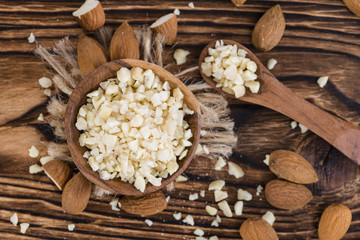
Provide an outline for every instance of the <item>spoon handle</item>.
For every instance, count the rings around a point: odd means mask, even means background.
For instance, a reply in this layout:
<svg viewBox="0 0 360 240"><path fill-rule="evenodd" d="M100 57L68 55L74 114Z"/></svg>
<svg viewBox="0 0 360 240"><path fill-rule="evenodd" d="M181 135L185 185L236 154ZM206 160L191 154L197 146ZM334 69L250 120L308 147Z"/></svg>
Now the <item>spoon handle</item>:
<svg viewBox="0 0 360 240"><path fill-rule="evenodd" d="M253 94L248 97L242 97L241 99L245 101L250 102L264 106L279 112L302 124L336 148L346 156L360 165L360 128L349 123L324 111L295 94L288 88L280 82L268 71L263 71L261 75L264 82L263 90L261 94Z"/></svg>

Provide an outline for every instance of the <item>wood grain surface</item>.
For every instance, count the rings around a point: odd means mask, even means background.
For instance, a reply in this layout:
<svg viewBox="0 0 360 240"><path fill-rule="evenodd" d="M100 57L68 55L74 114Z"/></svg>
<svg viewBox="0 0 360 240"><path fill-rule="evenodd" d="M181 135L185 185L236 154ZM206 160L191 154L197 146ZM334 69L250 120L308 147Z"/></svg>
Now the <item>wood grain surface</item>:
<svg viewBox="0 0 360 240"><path fill-rule="evenodd" d="M260 216L270 209L276 216L274 227L280 239L317 239L317 227L321 213L328 204L337 202L345 204L351 209L353 216L352 224L344 239L360 239L359 167L320 138L310 132L301 135L299 128L292 130L290 126L291 119L266 108L230 99L231 114L236 123L235 130L239 139L230 160L240 164L246 175L239 179L229 176L225 167L222 171L213 171L215 161L203 157L194 159L185 173L191 179L187 182L175 184L175 190L164 192L171 197L167 208L162 213L148 217L155 223L150 228L144 222L145 218L111 210L109 203L113 197L96 198L93 194L85 212L79 215L65 214L61 207L61 194L53 183L43 174L30 175L27 168L39 160L28 157L28 150L31 145L39 147L41 156L46 155L46 143L55 140L48 125L36 120L39 113L45 113L48 99L36 81L43 76L50 76L49 70L32 52L36 45L28 43L27 38L32 31L38 43L51 48L59 40L68 34L74 43L82 30L70 14L81 5L82 1L54 1L44 0L26 1L1 0L0 5L0 228L0 239L195 239L194 230L198 227L203 229L206 237L216 235L221 239L241 239L238 230L242 222L249 217ZM277 59L278 63L272 72L279 80L296 93L323 109L358 126L360 122L360 18L351 13L340 0L297 0L261 1L249 0L241 7L235 8L230 0L206 0L194 1L195 9L190 9L187 5L189 1L172 0L130 1L103 0L102 4L106 14L106 24L114 29L126 20L134 27L143 24L150 24L159 17L177 8L181 10L176 46L192 52L186 64L169 68L175 73L190 66L194 66L203 47L211 41L220 38L227 38L241 43L256 53L264 64L271 58ZM320 181L309 186L315 198L303 209L290 211L274 209L265 201L263 191L259 197L255 195L256 187L276 178L263 163L264 155L276 149L288 149L300 153L316 168ZM218 228L210 226L213 218L204 211L207 204L215 206L212 192L206 190L206 195L194 201L188 201L188 195L206 188L213 179L223 179L227 182L225 188L229 193L229 202L232 206L236 201L236 190L240 187L253 193L253 200L244 204L244 214L238 217L226 218L220 213L222 220ZM282 6L286 22L285 34L277 47L266 53L257 51L251 44L251 32L258 18L270 7L278 3ZM30 227L24 236L8 219L16 212L20 222L30 222ZM172 217L173 212L182 212L183 217L190 213L194 218L195 226L186 225ZM322 90L316 83L317 77L329 75L329 82ZM164 62L173 62L169 48ZM73 223L77 226L73 232L68 232L67 225Z"/></svg>

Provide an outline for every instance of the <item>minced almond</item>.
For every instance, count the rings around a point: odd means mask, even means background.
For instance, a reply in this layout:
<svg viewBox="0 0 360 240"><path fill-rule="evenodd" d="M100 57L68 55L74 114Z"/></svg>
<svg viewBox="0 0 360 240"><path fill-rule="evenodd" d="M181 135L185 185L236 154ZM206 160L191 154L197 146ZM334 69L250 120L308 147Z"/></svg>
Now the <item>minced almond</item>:
<svg viewBox="0 0 360 240"><path fill-rule="evenodd" d="M247 191L242 189L238 189L238 193L237 196L238 200L243 200L248 201L252 200L252 196L251 193L250 193Z"/></svg>
<svg viewBox="0 0 360 240"><path fill-rule="evenodd" d="M226 167L226 161L222 158L224 157L219 157L216 163L214 169L218 171L220 171L225 165Z"/></svg>
<svg viewBox="0 0 360 240"><path fill-rule="evenodd" d="M225 184L225 181L223 180L216 180L212 182L209 185L208 190L221 190Z"/></svg>
<svg viewBox="0 0 360 240"><path fill-rule="evenodd" d="M199 236L203 236L204 235L204 231L202 229L198 228L196 228L194 232L195 235Z"/></svg>
<svg viewBox="0 0 360 240"><path fill-rule="evenodd" d="M173 216L176 220L180 220L181 218L181 214L182 216L181 212L177 213L174 213Z"/></svg>
<svg viewBox="0 0 360 240"><path fill-rule="evenodd" d="M14 226L17 226L18 222L18 218L17 213L15 213L11 216L10 221Z"/></svg>
<svg viewBox="0 0 360 240"><path fill-rule="evenodd" d="M68 227L68 231L73 231L75 228L75 224L69 224Z"/></svg>
<svg viewBox="0 0 360 240"><path fill-rule="evenodd" d="M229 205L228 206L228 202L225 200L222 201L218 203L219 209L221 209L226 217L232 217L233 215Z"/></svg>
<svg viewBox="0 0 360 240"><path fill-rule="evenodd" d="M31 146L31 148L29 150L29 156L32 158L37 158L39 155L39 151L35 146Z"/></svg>
<svg viewBox="0 0 360 240"><path fill-rule="evenodd" d="M149 219L145 219L145 223L150 227L153 225L153 221L152 221Z"/></svg>
<svg viewBox="0 0 360 240"><path fill-rule="evenodd" d="M189 225L194 226L194 220L192 216L191 215L187 215L183 220L183 223L185 223Z"/></svg>
<svg viewBox="0 0 360 240"><path fill-rule="evenodd" d="M178 182L184 182L188 180L188 178L187 177L183 175L179 175L176 179L175 181Z"/></svg>
<svg viewBox="0 0 360 240"><path fill-rule="evenodd" d="M179 65L184 64L186 62L186 58L190 53L189 51L181 49L176 49L173 56L176 61L176 64Z"/></svg>
<svg viewBox="0 0 360 240"><path fill-rule="evenodd" d="M215 202L218 202L227 198L228 198L228 193L225 191L215 190L214 192Z"/></svg>
<svg viewBox="0 0 360 240"><path fill-rule="evenodd" d="M301 132L302 133L304 134L305 133L308 131L308 128L302 124L300 122L299 125Z"/></svg>
<svg viewBox="0 0 360 240"><path fill-rule="evenodd" d="M237 201L234 206L234 208L235 214L239 216L242 215L243 205L243 201Z"/></svg>
<svg viewBox="0 0 360 240"><path fill-rule="evenodd" d="M244 176L244 173L241 167L238 165L232 162L228 162L229 170L228 169L229 174L235 176L235 178L239 178Z"/></svg>
<svg viewBox="0 0 360 240"><path fill-rule="evenodd" d="M275 66L277 64L277 60L273 58L272 58L268 60L267 66L269 70L272 70Z"/></svg>
<svg viewBox="0 0 360 240"><path fill-rule="evenodd" d="M329 77L327 76L324 76L320 77L317 81L317 82L320 87L321 88L322 88L327 84Z"/></svg>
<svg viewBox="0 0 360 240"><path fill-rule="evenodd" d="M40 165L36 164L34 164L30 166L29 169L29 173L31 174L35 174L43 171L43 169Z"/></svg>
<svg viewBox="0 0 360 240"><path fill-rule="evenodd" d="M217 209L211 206L207 205L205 209L206 209L207 213L212 216L215 216L217 213Z"/></svg>
<svg viewBox="0 0 360 240"><path fill-rule="evenodd" d="M20 232L23 234L25 234L30 225L29 223L20 223Z"/></svg>

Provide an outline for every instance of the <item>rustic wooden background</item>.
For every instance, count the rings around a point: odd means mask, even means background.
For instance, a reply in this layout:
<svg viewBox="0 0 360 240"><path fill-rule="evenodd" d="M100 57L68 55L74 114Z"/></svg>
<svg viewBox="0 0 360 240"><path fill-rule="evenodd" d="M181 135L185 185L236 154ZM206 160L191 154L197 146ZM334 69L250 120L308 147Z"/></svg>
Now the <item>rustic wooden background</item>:
<svg viewBox="0 0 360 240"><path fill-rule="evenodd" d="M0 239L192 239L195 227L201 227L208 237L216 234L220 239L240 239L238 228L245 219L252 216L260 216L268 210L273 211L276 217L274 227L281 239L317 239L316 230L321 212L329 203L340 202L350 207L353 215L353 221L344 239L360 239L360 220L359 167L311 132L302 135L299 129L292 130L288 118L265 108L233 100L229 100L239 139L231 160L240 164L246 173L240 180L228 176L226 169L220 172L212 170L214 162L204 158L196 158L185 174L192 180L184 183L176 183L174 191L164 193L171 196L169 205L165 211L149 218L155 223L151 228L146 225L143 218L120 212L112 211L108 202L113 198L107 197L99 199L93 195L85 213L78 215L65 214L61 208L61 194L44 174L30 175L27 168L38 160L28 157L28 149L32 144L41 149L41 156L46 154L46 143L52 140L50 128L35 119L41 112L45 113L48 99L37 83L38 78L49 75L45 66L32 52L36 46L27 42L28 35L33 32L38 42L45 46L52 47L59 40L68 34L75 43L78 34L83 32L70 14L81 5L82 1L56 1L44 0L26 1L0 0L0 216ZM112 27L119 26L125 19L134 26L151 23L157 18L178 8L180 12L177 46L191 51L190 61L183 68L196 64L197 57L204 46L213 39L226 38L240 42L254 51L265 64L269 58L276 58L279 62L273 72L284 84L303 97L322 108L356 125L360 124L360 19L350 12L340 0L297 0L261 1L249 0L238 9L228 0L206 0L194 1L195 9L190 9L187 5L189 1L173 0L124 1L106 0L101 1L106 13L106 24ZM318 183L309 186L315 197L304 209L293 211L276 210L265 202L263 193L259 196L255 195L257 185L263 185L275 177L262 162L264 155L276 149L289 149L303 154L315 167L320 179ZM244 204L244 213L241 217L224 218L219 228L209 227L213 217L208 216L204 208L208 201L213 204L213 193L206 191L206 197L193 201L188 201L188 194L206 189L209 182L214 179L223 179L227 182L225 189L230 193L229 202L233 205L236 201L235 191L240 187L247 189L254 194L253 200ZM280 2L286 19L286 31L278 47L267 53L258 52L251 46L251 32L257 20L268 7ZM19 222L30 222L30 228L24 236L8 220L15 211L19 217ZM182 224L171 216L176 211L193 215L196 223L194 227ZM315 80L321 75L328 75L331 79L324 89L319 88ZM66 226L75 222L75 232L69 232Z"/></svg>

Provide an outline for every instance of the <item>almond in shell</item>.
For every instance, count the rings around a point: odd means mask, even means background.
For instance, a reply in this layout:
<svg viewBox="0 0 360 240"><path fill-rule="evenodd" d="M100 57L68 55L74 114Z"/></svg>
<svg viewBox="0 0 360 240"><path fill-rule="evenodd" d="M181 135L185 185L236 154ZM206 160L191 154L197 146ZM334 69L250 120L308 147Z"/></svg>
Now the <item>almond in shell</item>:
<svg viewBox="0 0 360 240"><path fill-rule="evenodd" d="M62 190L67 182L72 177L73 173L71 169L67 163L63 161L59 160L52 160L43 165L43 167L44 171L48 177L52 180L59 189L60 190Z"/></svg>
<svg viewBox="0 0 360 240"><path fill-rule="evenodd" d="M82 173L79 172L72 178L68 181L64 188L62 195L62 206L64 210L68 213L73 214L77 214L81 213L85 209L88 204L91 194L92 184L89 180L84 177Z"/></svg>
<svg viewBox="0 0 360 240"><path fill-rule="evenodd" d="M81 71L84 76L88 75L91 71L95 70L98 67L107 62L107 59L105 49L101 46L99 42L94 39L83 34L79 37L77 44L77 58L79 67Z"/></svg>
<svg viewBox="0 0 360 240"><path fill-rule="evenodd" d="M77 10L73 12L73 15L82 28L89 31L95 30L104 25L105 21L105 15L104 11L100 2L96 0L86 0L84 4Z"/></svg>
<svg viewBox="0 0 360 240"><path fill-rule="evenodd" d="M161 191L157 191L152 193L151 193L141 196L126 196L122 197L120 201L121 205L121 209L131 214L147 216L148 215L153 215L163 211L167 206L167 202L164 193Z"/></svg>
<svg viewBox="0 0 360 240"><path fill-rule="evenodd" d="M277 240L279 239L273 227L267 222L261 218L257 218L255 219L247 219L241 226L239 230L241 236L243 240Z"/></svg>
<svg viewBox="0 0 360 240"><path fill-rule="evenodd" d="M266 11L264 15L258 20L252 33L252 42L255 47L260 50L265 51L269 51L279 44L285 30L285 19L282 12L281 8L279 4L277 4Z"/></svg>
<svg viewBox="0 0 360 240"><path fill-rule="evenodd" d="M153 32L163 35L165 38L165 44L170 45L172 45L175 41L177 34L177 29L178 25L177 18L176 14L172 13L165 15L160 18L153 23L150 27Z"/></svg>
<svg viewBox="0 0 360 240"><path fill-rule="evenodd" d="M111 60L124 59L139 59L140 55L139 44L137 40L134 32L131 26L126 22L124 22L115 32L111 40L109 51L110 58Z"/></svg>
<svg viewBox="0 0 360 240"><path fill-rule="evenodd" d="M314 183L318 181L318 177L314 169L309 162L299 155L294 152L285 150L277 150L270 153L269 166L270 170L276 175L280 178L290 181L295 183L306 184Z"/></svg>
<svg viewBox="0 0 360 240"><path fill-rule="evenodd" d="M308 202L312 200L313 196L311 192L308 188L303 185L289 182L281 180L273 180L266 184L265 189L265 196L268 203L277 208L291 210L301 208L305 206Z"/></svg>
<svg viewBox="0 0 360 240"><path fill-rule="evenodd" d="M351 212L349 208L341 204L332 204L326 208L323 213L320 219L318 231L319 239L322 240L339 240L345 235L349 228L351 223L352 217Z"/></svg>

